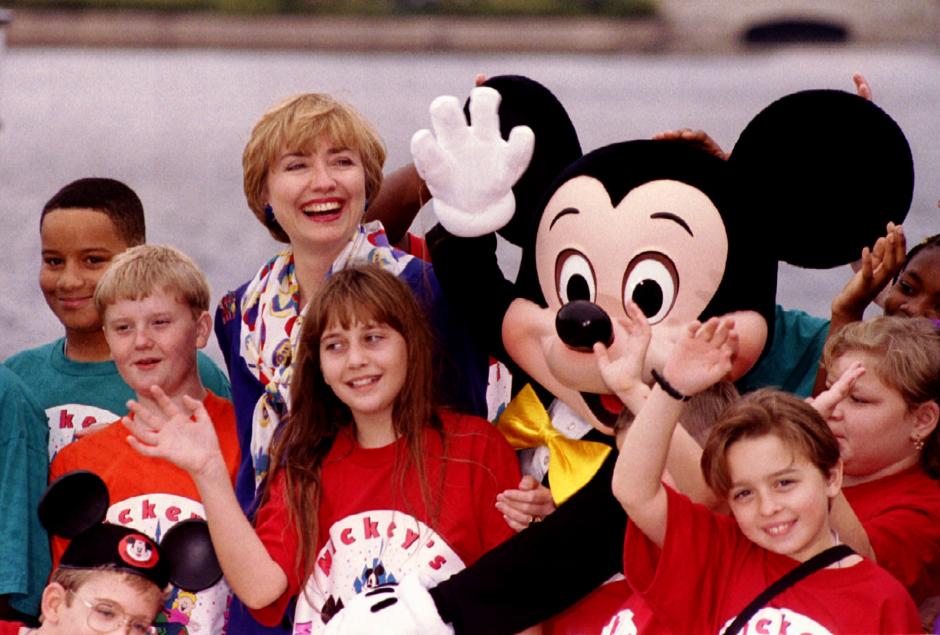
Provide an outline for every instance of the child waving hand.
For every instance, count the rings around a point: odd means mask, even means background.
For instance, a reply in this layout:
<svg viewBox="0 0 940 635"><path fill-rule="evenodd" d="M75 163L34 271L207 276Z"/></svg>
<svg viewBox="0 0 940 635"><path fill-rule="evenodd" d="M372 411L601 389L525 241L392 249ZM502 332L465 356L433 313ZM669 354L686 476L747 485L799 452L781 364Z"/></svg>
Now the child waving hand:
<svg viewBox="0 0 940 635"><path fill-rule="evenodd" d="M496 494L519 483L519 469L512 449L487 421L435 408L432 337L426 319L408 287L393 275L373 266L338 271L326 281L305 312L299 353L294 362L292 421L272 445L272 469L254 527L245 519L228 479L223 477L217 443L200 405L187 401L187 413L162 400L160 413L132 404L137 419L124 421L133 434L128 441L143 454L165 457L190 472L206 503L206 515L219 560L232 588L262 625L283 624L290 599L300 593L293 619L295 633L318 633L360 593L410 577L430 582L444 580L514 533L495 508Z"/></svg>
<svg viewBox="0 0 940 635"><path fill-rule="evenodd" d="M812 407L791 395L767 390L757 391L733 404L722 415L709 436L701 461L705 482L729 505L732 517L716 514L664 485L661 481L671 436L687 398L722 378L730 368L735 346L732 320L715 318L703 324L690 323L661 372L654 372L656 384L625 438L614 475L613 490L630 517L624 548L625 574L635 593L604 633L723 632L761 592L792 569L838 543L829 523L829 505L840 491L842 476L839 446L820 415ZM739 632L913 632L920 629L916 609L902 586L875 564L851 553L757 606Z"/></svg>

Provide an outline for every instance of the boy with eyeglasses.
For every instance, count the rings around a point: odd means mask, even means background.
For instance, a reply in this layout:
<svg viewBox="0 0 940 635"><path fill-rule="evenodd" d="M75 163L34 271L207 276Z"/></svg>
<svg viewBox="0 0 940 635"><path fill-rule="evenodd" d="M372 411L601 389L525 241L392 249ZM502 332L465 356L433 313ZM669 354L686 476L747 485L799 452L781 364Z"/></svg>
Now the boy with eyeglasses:
<svg viewBox="0 0 940 635"><path fill-rule="evenodd" d="M114 525L102 525L72 540L42 594L40 626L32 629L19 622L0 622L0 635L91 635L107 633L119 633L129 635L157 635L153 622L164 604L170 574L156 544L148 538L131 529Z"/></svg>

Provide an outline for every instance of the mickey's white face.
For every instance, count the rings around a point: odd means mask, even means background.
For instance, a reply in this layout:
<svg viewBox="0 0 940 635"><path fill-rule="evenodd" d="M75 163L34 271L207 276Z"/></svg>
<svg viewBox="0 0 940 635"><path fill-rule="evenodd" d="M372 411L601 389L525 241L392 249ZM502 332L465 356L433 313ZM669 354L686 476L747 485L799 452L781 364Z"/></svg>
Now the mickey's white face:
<svg viewBox="0 0 940 635"><path fill-rule="evenodd" d="M616 403L598 396L609 393L597 368L594 353L575 350L562 342L555 329L555 316L564 305L575 300L587 300L599 306L612 321L625 319L626 304L631 301L639 305L652 324L652 338L644 371L647 377L651 367L661 368L684 325L700 316L724 277L729 243L722 217L712 200L697 188L675 180L654 180L632 189L615 207L603 183L589 176L578 176L563 184L550 199L541 218L536 240L536 265L542 292L548 305L547 310L518 298L504 317L503 338L507 351L533 378L603 431L616 420ZM609 349L612 357L619 356L624 344L615 340Z"/></svg>

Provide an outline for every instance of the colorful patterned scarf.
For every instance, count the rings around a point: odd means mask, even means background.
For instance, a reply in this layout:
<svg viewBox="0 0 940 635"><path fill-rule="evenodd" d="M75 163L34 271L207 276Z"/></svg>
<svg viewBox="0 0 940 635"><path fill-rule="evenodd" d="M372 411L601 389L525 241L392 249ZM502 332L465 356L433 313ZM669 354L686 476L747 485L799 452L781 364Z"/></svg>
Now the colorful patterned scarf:
<svg viewBox="0 0 940 635"><path fill-rule="evenodd" d="M269 447L274 434L289 410L292 361L297 351L305 307L300 307L300 289L296 275L292 248L288 248L275 256L264 265L249 283L242 298L241 309L242 318L240 352L249 370L265 388L254 409L250 450L255 473L256 488L267 474ZM414 257L391 247L381 223L374 221L359 226L358 231L331 265L328 276L349 266L373 263L398 276Z"/></svg>

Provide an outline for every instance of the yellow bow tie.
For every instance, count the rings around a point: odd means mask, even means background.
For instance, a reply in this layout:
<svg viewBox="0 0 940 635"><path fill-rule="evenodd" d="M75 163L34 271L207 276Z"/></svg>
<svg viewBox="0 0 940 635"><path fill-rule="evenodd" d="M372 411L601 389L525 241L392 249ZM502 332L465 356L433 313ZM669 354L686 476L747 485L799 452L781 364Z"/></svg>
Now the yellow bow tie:
<svg viewBox="0 0 940 635"><path fill-rule="evenodd" d="M527 384L508 404L497 420L497 427L511 445L517 450L547 445L549 452L548 478L552 496L556 504L560 505L590 480L598 470L611 450L609 446L598 442L570 439L556 430L552 424L549 416L531 385Z"/></svg>

